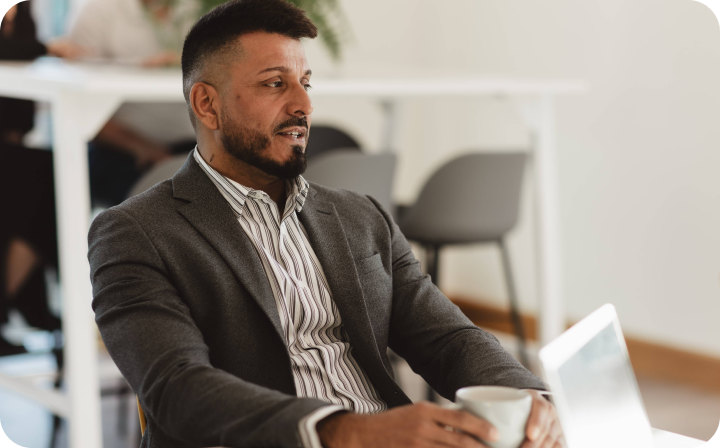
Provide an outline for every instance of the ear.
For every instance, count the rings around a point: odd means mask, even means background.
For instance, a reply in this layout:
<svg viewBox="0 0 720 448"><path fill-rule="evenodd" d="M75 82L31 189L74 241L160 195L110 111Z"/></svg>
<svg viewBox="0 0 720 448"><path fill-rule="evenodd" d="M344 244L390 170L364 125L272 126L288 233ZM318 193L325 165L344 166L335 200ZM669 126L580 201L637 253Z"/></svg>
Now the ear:
<svg viewBox="0 0 720 448"><path fill-rule="evenodd" d="M218 130L219 124L220 98L216 89L208 83L198 82L193 85L190 94L190 104L197 118L197 120L210 130Z"/></svg>

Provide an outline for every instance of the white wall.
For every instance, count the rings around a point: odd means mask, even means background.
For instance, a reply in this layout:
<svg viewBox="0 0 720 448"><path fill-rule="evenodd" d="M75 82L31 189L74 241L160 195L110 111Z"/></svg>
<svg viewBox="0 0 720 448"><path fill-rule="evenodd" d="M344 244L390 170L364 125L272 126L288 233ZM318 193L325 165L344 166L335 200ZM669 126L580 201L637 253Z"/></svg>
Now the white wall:
<svg viewBox="0 0 720 448"><path fill-rule="evenodd" d="M616 304L626 333L670 345L720 356L720 293L720 131L720 27L708 9L690 0L447 0L343 0L354 37L341 66L333 66L317 42L307 43L308 56L316 76L443 76L498 75L520 77L584 78L590 87L589 94L561 99L557 105L565 291L570 319L579 319L606 301ZM401 109L401 130L396 142L401 157L395 198L411 203L425 179L440 163L470 148L509 148L528 145L528 137L515 106L500 98L479 102L468 100L407 102ZM489 248L448 249L441 275L445 291L505 302L496 252ZM368 101L316 100L315 120L347 125L369 147L379 146L381 121L379 107ZM517 267L522 307L528 311L536 310L529 194L525 196L522 220L510 243Z"/></svg>

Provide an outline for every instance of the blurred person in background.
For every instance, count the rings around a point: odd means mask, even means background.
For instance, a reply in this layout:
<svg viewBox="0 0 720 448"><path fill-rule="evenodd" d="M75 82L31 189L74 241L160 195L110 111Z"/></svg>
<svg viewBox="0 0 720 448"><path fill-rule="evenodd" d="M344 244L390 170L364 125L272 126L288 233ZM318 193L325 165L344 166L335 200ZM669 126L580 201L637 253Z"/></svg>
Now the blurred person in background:
<svg viewBox="0 0 720 448"><path fill-rule="evenodd" d="M7 323L10 308L17 308L30 326L50 330L60 329L60 322L49 310L43 269L49 266L57 269L57 252L52 152L23 147L23 138L34 126L35 102L26 100L0 97L0 185L3 192L3 218L0 222L0 324ZM5 15L0 26L0 60L30 61L42 56L53 56L71 60L97 60L154 67L179 64L179 51L163 50L149 17L156 17L161 23L159 36L175 36L175 42L185 34L176 22L164 20L172 16L172 11L156 7L148 0L96 0L89 3L82 9L68 36L45 43L38 41L36 26L31 13L31 1L24 1L12 7ZM194 147L194 134L188 120L186 105L180 104L125 104L90 143L89 158L93 206L107 207L120 203L143 172L176 152L186 152ZM0 333L0 356L25 352L24 348L10 343ZM171 41L166 46L179 45Z"/></svg>
<svg viewBox="0 0 720 448"><path fill-rule="evenodd" d="M22 145L24 136L34 127L35 102L10 98L0 98L0 191L2 195L3 212L0 221L0 324L7 323L9 310L14 307L21 313L30 326L52 331L60 328L60 320L49 311L43 268L50 266L57 268L57 258L52 153L48 151L27 148ZM31 5L28 0L11 7L0 25L0 60L29 61L45 54L73 59L83 55L82 48L66 40L58 40L45 44L37 41L35 24L31 15ZM0 335L0 356L25 352L22 346L13 345Z"/></svg>
<svg viewBox="0 0 720 448"><path fill-rule="evenodd" d="M181 103L124 103L100 131L91 143L89 156L91 189L94 206L113 206L123 201L134 184L146 170L168 158L173 154L189 152L195 145L194 132L187 116L187 106ZM148 67L174 66L179 64L179 48L186 31L178 17L192 17L193 10L185 11L182 5L173 8L156 6L151 0L91 0L82 7L70 28L67 40L87 50L84 61Z"/></svg>

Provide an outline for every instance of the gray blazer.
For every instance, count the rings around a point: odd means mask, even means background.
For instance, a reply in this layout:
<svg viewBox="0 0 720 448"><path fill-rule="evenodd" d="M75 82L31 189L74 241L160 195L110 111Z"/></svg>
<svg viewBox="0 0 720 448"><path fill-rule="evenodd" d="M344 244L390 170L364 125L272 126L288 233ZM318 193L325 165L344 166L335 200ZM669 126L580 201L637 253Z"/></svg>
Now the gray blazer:
<svg viewBox="0 0 720 448"><path fill-rule="evenodd" d="M318 399L297 397L289 358L271 288L256 251L219 191L191 156L173 178L97 216L89 231L89 254L96 320L106 347L141 402L149 423L141 447L166 448L222 446L231 447L299 447L298 422L303 416L326 404ZM355 356L381 397L391 408L411 402L395 382L386 351L390 347L443 396L452 400L458 387L483 384L542 389L545 385L511 357L491 335L474 326L422 273L409 245L389 215L372 198L313 184L299 218L323 267Z"/></svg>

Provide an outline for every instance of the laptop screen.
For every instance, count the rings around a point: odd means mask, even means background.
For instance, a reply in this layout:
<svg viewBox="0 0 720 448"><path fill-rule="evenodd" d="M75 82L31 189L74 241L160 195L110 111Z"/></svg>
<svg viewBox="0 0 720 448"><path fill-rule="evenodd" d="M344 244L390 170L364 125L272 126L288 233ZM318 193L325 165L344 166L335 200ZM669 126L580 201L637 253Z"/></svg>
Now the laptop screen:
<svg viewBox="0 0 720 448"><path fill-rule="evenodd" d="M652 438L650 428L631 365L620 343L621 336L612 322L597 333L584 345L559 366L557 373L562 389L563 404L566 408L563 424L569 448L608 447L637 447L650 446Z"/></svg>

